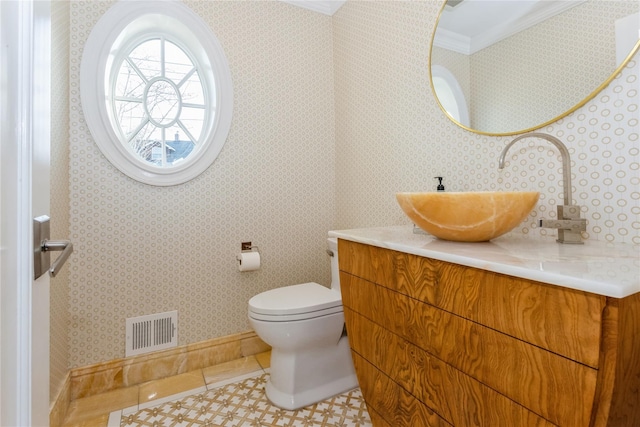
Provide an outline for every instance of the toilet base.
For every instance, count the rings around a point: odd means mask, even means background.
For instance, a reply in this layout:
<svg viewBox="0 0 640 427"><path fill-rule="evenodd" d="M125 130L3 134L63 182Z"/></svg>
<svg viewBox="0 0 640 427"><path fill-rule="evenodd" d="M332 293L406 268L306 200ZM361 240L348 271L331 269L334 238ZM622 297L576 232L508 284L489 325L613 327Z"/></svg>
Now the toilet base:
<svg viewBox="0 0 640 427"><path fill-rule="evenodd" d="M271 360L270 377L265 388L266 396L274 405L284 409L292 410L297 409L313 404L357 387L358 383L354 369L347 337L343 335L337 345L326 348L312 348L306 351L288 352L272 349Z"/></svg>

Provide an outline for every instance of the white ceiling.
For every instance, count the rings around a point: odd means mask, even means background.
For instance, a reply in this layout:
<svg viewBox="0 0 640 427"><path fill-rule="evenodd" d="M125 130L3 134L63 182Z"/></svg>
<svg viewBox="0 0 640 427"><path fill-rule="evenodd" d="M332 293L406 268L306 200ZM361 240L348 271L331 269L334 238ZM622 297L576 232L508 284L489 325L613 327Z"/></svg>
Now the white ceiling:
<svg viewBox="0 0 640 427"><path fill-rule="evenodd" d="M569 9L585 2L586 0L470 0L464 0L454 7L446 6L438 23L438 33L434 45L466 54L471 54Z"/></svg>
<svg viewBox="0 0 640 427"><path fill-rule="evenodd" d="M304 8L310 10L332 16L347 0L279 0L286 3Z"/></svg>
<svg viewBox="0 0 640 427"><path fill-rule="evenodd" d="M583 3L588 0L459 0L455 7L446 6L438 22L438 32L433 44L447 49L466 54L471 54L569 9ZM331 16L344 4L347 0L279 0L286 3Z"/></svg>

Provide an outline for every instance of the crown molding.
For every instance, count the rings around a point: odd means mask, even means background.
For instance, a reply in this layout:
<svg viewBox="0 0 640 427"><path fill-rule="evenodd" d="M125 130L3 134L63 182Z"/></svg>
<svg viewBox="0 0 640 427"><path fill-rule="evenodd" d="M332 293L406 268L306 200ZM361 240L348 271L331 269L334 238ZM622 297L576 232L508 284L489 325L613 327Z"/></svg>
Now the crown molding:
<svg viewBox="0 0 640 427"><path fill-rule="evenodd" d="M327 15L332 16L347 0L279 0L285 3L300 7Z"/></svg>
<svg viewBox="0 0 640 427"><path fill-rule="evenodd" d="M433 44L434 46L467 55L471 55L471 48L472 40L470 37L462 35L456 32L442 28L438 28L437 33L437 37L434 37Z"/></svg>
<svg viewBox="0 0 640 427"><path fill-rule="evenodd" d="M545 2L545 7L538 10L519 19L514 22L506 23L487 30L481 34L472 38L441 28L438 29L438 37L434 39L434 45L443 48L467 55L475 53L498 42L538 24L550 18L585 2L587 0L576 0L578 1Z"/></svg>

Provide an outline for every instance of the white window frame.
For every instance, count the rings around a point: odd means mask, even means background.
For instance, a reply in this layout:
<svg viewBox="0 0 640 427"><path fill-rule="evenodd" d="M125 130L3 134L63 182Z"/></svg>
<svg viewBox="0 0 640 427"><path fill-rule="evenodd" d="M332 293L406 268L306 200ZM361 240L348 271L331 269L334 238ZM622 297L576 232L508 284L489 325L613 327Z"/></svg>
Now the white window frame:
<svg viewBox="0 0 640 427"><path fill-rule="evenodd" d="M206 23L190 9L179 1L120 1L108 10L95 25L85 45L80 68L80 93L84 116L92 136L105 157L122 172L131 178L149 185L168 186L181 184L194 178L203 172L214 162L224 145L230 129L233 109L233 95L230 69L221 45ZM198 63L200 78L205 88L205 96L216 97L209 100L210 105L216 105L213 120L205 121L200 142L186 159L170 167L159 167L141 159L124 144L114 128L115 119L112 115L110 98L113 73L117 73L117 57L137 40L161 33L190 53Z"/></svg>
<svg viewBox="0 0 640 427"><path fill-rule="evenodd" d="M453 73L445 67L438 65L431 66L432 83L433 89L436 94L436 98L442 110L459 123L467 127L471 126L470 125L469 109L461 86ZM438 91L438 87L433 83L438 78L445 86L445 91Z"/></svg>

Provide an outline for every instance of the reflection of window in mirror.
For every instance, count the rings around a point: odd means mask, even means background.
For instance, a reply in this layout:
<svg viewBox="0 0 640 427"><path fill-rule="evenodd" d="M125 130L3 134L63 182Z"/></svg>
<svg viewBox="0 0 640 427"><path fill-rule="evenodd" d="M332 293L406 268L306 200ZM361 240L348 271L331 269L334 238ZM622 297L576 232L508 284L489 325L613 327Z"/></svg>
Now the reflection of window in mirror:
<svg viewBox="0 0 640 427"><path fill-rule="evenodd" d="M447 68L437 65L432 65L432 81L434 90L442 108L454 119L461 124L468 127L470 126L468 106L467 105L463 91L455 76Z"/></svg>

